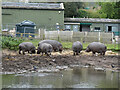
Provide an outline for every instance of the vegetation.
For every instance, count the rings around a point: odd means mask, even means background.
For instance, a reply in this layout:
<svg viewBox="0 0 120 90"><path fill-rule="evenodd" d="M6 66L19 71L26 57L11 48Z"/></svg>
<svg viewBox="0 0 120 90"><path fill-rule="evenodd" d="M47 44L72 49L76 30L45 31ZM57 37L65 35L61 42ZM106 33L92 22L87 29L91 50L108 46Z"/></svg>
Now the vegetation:
<svg viewBox="0 0 120 90"><path fill-rule="evenodd" d="M120 12L119 14L120 10L120 1L118 2L103 2L98 4L102 7L101 8L99 11L100 16L101 14L101 18L107 18L116 19L120 19Z"/></svg>
<svg viewBox="0 0 120 90"><path fill-rule="evenodd" d="M66 2L64 3L65 11L65 17L72 17L70 18L74 17L78 17L78 9L83 8L83 5L85 5L81 2Z"/></svg>
<svg viewBox="0 0 120 90"><path fill-rule="evenodd" d="M11 37L2 36L2 41L1 39L2 43L2 46L0 46L4 49L5 48L12 50L18 50L18 47L20 43L25 42L32 42L37 49L38 45L38 44L40 40L38 39L23 39ZM119 46L120 44L106 44L108 50L114 50L112 51L116 50L120 50ZM72 49L72 42L66 42L60 41L60 43L62 43L64 49ZM85 50L87 47L89 43L83 43L83 49Z"/></svg>
<svg viewBox="0 0 120 90"><path fill-rule="evenodd" d="M91 18L105 18L116 19L120 19L120 12L119 14L120 10L120 1L118 2L104 2L94 3L98 5L94 6L95 5L88 7L90 6L86 4L90 4L90 2L88 3L79 2L79 3L77 2L72 3L74 2L66 2L64 3L65 9L65 17L72 17L70 18L74 17L77 18L82 18L86 17Z"/></svg>
<svg viewBox="0 0 120 90"><path fill-rule="evenodd" d="M102 16L96 11L91 10L79 9L78 12L78 17L81 18L87 17L88 18L100 18Z"/></svg>
<svg viewBox="0 0 120 90"><path fill-rule="evenodd" d="M12 50L18 50L18 45L24 41L22 39L18 39L13 37L2 36L2 40L0 41L2 41L1 45L3 45L0 47L5 48Z"/></svg>

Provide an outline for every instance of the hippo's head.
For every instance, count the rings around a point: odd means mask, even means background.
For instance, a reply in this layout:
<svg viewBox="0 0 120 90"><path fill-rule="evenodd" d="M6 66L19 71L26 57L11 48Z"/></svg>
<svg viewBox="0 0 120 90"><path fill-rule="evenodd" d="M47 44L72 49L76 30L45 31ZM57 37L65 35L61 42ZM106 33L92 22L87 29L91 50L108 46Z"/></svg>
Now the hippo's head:
<svg viewBox="0 0 120 90"><path fill-rule="evenodd" d="M34 50L30 51L34 54L37 52Z"/></svg>
<svg viewBox="0 0 120 90"><path fill-rule="evenodd" d="M61 45L59 48L59 51L61 54L63 49Z"/></svg>
<svg viewBox="0 0 120 90"><path fill-rule="evenodd" d="M84 51L86 52L90 52L91 50L87 47L88 48Z"/></svg>

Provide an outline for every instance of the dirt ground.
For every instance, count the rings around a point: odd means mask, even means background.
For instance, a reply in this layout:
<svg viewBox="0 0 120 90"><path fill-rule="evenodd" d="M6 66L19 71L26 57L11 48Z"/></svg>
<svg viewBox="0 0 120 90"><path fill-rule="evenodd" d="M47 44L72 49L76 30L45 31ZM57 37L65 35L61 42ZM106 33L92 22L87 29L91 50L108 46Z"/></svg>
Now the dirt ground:
<svg viewBox="0 0 120 90"><path fill-rule="evenodd" d="M90 67L99 68L115 70L119 70L118 63L118 58L120 58L120 56L116 53L111 51L107 51L105 56L98 55L94 55L93 57L92 53L87 53L84 51L82 51L79 55L75 56L73 56L73 54L72 50L66 50L61 53L57 52L53 52L51 57L44 55L42 56L37 54L31 55L26 53L26 55L20 55L19 56L18 51L15 51L3 50L2 57L2 71L5 72L17 72L21 70L35 70L40 69L44 67L53 67L62 66L66 66L70 67L72 65L86 66Z"/></svg>

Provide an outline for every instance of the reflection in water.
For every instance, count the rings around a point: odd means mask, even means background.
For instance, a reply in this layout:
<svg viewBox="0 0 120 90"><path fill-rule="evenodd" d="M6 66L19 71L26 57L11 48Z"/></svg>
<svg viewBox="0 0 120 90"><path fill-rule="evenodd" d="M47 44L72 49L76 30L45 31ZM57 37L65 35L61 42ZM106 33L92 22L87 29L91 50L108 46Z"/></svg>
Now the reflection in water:
<svg viewBox="0 0 120 90"><path fill-rule="evenodd" d="M2 75L3 81L3 88L7 87L10 88L117 88L118 86L118 73L109 71L99 71L89 68L75 68L72 70L68 70L62 71L55 73L33 73L25 74L9 75Z"/></svg>

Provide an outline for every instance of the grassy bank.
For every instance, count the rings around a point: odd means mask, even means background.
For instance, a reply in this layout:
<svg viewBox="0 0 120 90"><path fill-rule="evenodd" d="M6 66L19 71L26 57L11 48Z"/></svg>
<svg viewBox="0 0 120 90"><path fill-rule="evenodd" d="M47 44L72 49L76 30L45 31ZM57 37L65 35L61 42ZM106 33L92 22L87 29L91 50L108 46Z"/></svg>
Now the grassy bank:
<svg viewBox="0 0 120 90"><path fill-rule="evenodd" d="M104 44L106 45L108 50L116 50L116 51L120 50L119 45L120 47L120 44ZM62 43L64 49L71 49L72 47L72 42L66 42L60 41L60 43ZM37 47L39 42L41 41L37 39L32 39L34 40L24 40L24 42L31 42ZM86 49L89 43L82 43L83 45L83 49Z"/></svg>
<svg viewBox="0 0 120 90"><path fill-rule="evenodd" d="M34 45L35 46L37 47L39 42L41 41L38 39L26 39L22 38L24 39L17 38L13 37L15 38L11 37L7 37L3 36L1 42L2 40L2 48L6 48L12 50L18 50L18 45L23 42L32 42ZM120 47L120 44L104 44L106 45L108 50L116 51L120 50L119 45ZM72 42L66 42L60 41L60 43L62 43L64 49L71 49L72 47ZM87 47L89 43L82 43L83 45L83 46L84 51Z"/></svg>

